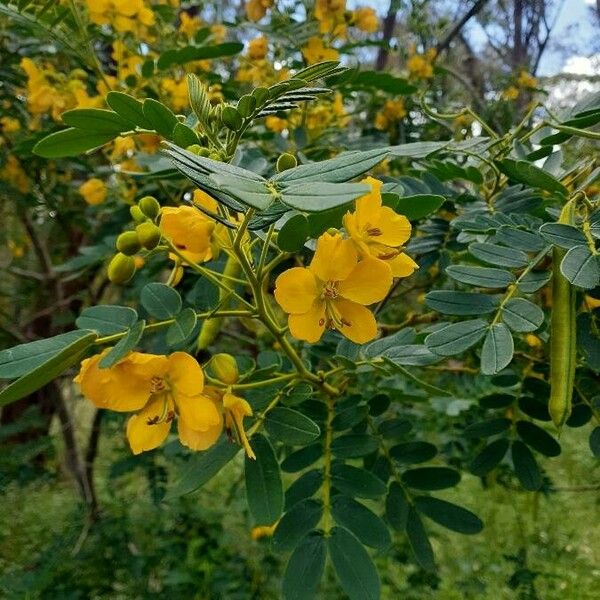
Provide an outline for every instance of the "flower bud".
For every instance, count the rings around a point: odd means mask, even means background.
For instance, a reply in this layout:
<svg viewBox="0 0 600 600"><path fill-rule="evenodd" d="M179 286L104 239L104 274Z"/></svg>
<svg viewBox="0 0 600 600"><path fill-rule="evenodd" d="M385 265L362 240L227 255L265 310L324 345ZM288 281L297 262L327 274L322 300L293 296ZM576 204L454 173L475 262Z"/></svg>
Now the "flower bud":
<svg viewBox="0 0 600 600"><path fill-rule="evenodd" d="M185 149L190 152L199 156L207 157L209 153L210 152L208 148L201 146L198 144L192 144Z"/></svg>
<svg viewBox="0 0 600 600"><path fill-rule="evenodd" d="M234 131L238 131L242 128L243 124L243 120L240 114L236 108L228 105L224 107L222 113L221 118L224 125L230 129Z"/></svg>
<svg viewBox="0 0 600 600"><path fill-rule="evenodd" d="M144 215L150 219L154 220L158 215L160 211L160 204L154 197L150 196L146 196L139 200L138 205L141 211Z"/></svg>
<svg viewBox="0 0 600 600"><path fill-rule="evenodd" d="M128 256L132 256L133 255L140 250L141 246L138 236L137 232L133 231L128 231L120 234L116 241L116 247L118 251Z"/></svg>
<svg viewBox="0 0 600 600"><path fill-rule="evenodd" d="M153 223L148 221L140 224L135 228L140 242L143 247L148 250L152 250L159 244L161 237L161 230Z"/></svg>
<svg viewBox="0 0 600 600"><path fill-rule="evenodd" d="M226 384L231 385L235 384L239 378L239 374L237 364L234 357L225 353L220 353L213 356L210 363L211 369L215 377L220 381Z"/></svg>
<svg viewBox="0 0 600 600"><path fill-rule="evenodd" d="M143 223L146 219L146 217L139 207L137 205L135 206L131 206L130 209L130 213L133 220L137 223Z"/></svg>
<svg viewBox="0 0 600 600"><path fill-rule="evenodd" d="M278 157L276 165L277 172L280 173L286 170L293 168L297 166L297 161L294 155L287 153L283 153Z"/></svg>
<svg viewBox="0 0 600 600"><path fill-rule="evenodd" d="M113 258L109 264L108 269L108 277L111 282L117 284L124 284L132 278L135 272L135 259L122 253L117 253Z"/></svg>

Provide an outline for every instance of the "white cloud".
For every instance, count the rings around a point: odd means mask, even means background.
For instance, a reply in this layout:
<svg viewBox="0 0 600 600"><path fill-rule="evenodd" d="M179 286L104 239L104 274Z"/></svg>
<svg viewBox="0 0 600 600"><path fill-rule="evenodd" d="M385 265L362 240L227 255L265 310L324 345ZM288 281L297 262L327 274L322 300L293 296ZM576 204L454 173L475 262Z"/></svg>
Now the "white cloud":
<svg viewBox="0 0 600 600"><path fill-rule="evenodd" d="M573 56L568 58L563 68L563 72L568 73L582 75L600 75L600 54L597 54L590 57L580 56Z"/></svg>

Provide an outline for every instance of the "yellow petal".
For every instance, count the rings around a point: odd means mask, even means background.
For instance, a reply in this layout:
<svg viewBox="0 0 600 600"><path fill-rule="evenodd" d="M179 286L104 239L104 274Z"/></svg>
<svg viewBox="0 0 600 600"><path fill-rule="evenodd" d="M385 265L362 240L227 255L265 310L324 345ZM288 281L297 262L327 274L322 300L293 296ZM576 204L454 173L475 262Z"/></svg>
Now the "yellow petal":
<svg viewBox="0 0 600 600"><path fill-rule="evenodd" d="M204 253L210 248L211 236L215 226L214 222L209 219L198 209L188 206L182 206L180 207L165 207L161 209L161 215L160 228L164 235L176 246L181 249L194 253Z"/></svg>
<svg viewBox="0 0 600 600"><path fill-rule="evenodd" d="M189 426L188 422L181 418L178 419L178 431L180 440L183 445L197 451L206 449L212 446L219 438L222 432L223 426L223 420L220 408L220 402L216 398L208 397L207 401L212 402L219 417L217 422L206 429L201 431L195 430Z"/></svg>
<svg viewBox="0 0 600 600"><path fill-rule="evenodd" d="M288 270L279 275L276 280L274 294L277 301L286 313L298 314L305 313L311 309L313 303L319 294L315 275L307 268L296 267Z"/></svg>
<svg viewBox="0 0 600 600"><path fill-rule="evenodd" d="M353 342L359 344L363 344L374 339L377 335L377 326L375 318L372 312L360 304L339 297L335 302L336 307L344 321L344 325L340 331L342 334Z"/></svg>
<svg viewBox="0 0 600 600"><path fill-rule="evenodd" d="M170 384L174 390L176 395L181 394L189 396L193 396L201 393L204 386L204 375L202 369L194 357L184 352L175 352L168 357L169 366L168 375Z"/></svg>
<svg viewBox="0 0 600 600"><path fill-rule="evenodd" d="M226 422L229 429L234 429L239 441L243 446L248 457L252 459L257 459L251 447L243 425L243 417L252 415L252 409L247 401L230 393L225 393L223 397L223 406L226 412L227 417Z"/></svg>
<svg viewBox="0 0 600 600"><path fill-rule="evenodd" d="M167 437L170 430L172 418L172 406L165 407L165 400L163 395L157 395L151 399L145 407L138 413L130 417L127 424L126 433L131 449L134 454L140 454L141 452L151 450L161 445ZM170 410L171 414L166 414Z"/></svg>
<svg viewBox="0 0 600 600"><path fill-rule="evenodd" d="M419 268L418 264L409 256L406 254L402 253L389 261L388 262L392 270L394 277L406 277L412 274L415 270Z"/></svg>
<svg viewBox="0 0 600 600"><path fill-rule="evenodd" d="M356 264L358 259L355 247L351 240L345 240L338 234L332 235L328 233L324 233L317 241L317 245L315 254L310 265L311 270L322 282L333 281L340 281L346 278Z"/></svg>
<svg viewBox="0 0 600 600"><path fill-rule="evenodd" d="M380 211L377 219L370 231L376 234L370 233L369 237L378 243L393 247L397 247L402 245L410 238L411 232L411 224L405 216L397 214L394 210L389 207L382 207Z"/></svg>
<svg viewBox="0 0 600 600"><path fill-rule="evenodd" d="M288 324L291 335L297 339L306 341L310 343L316 343L321 337L325 329L325 303L319 299L313 305L310 310L302 314L291 314L288 319Z"/></svg>
<svg viewBox="0 0 600 600"><path fill-rule="evenodd" d="M381 196L381 190L383 183L380 181L371 177L367 177L360 182L371 186L371 191L365 195L356 200L356 218L359 229L365 229L369 223L373 223L373 220L377 218L382 203Z"/></svg>
<svg viewBox="0 0 600 600"><path fill-rule="evenodd" d="M392 272L390 267L383 261L371 258L368 258L358 263L347 278L339 284L338 289L339 295L347 299L364 305L368 305L383 299L391 287L392 281Z"/></svg>
<svg viewBox="0 0 600 600"><path fill-rule="evenodd" d="M184 422L187 427L196 431L207 431L218 424L221 419L221 413L216 403L210 398L204 395L187 396L179 393L175 398L179 419Z"/></svg>

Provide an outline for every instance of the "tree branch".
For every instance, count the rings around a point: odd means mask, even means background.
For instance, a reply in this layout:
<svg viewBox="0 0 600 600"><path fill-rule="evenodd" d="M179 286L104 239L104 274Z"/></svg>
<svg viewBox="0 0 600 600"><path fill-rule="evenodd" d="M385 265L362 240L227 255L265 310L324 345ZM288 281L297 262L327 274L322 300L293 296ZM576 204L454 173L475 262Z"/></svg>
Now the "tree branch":
<svg viewBox="0 0 600 600"><path fill-rule="evenodd" d="M454 24L442 40L439 41L435 47L438 54L449 48L450 45L455 38L470 19L480 12L488 0L476 0L472 7L465 13L461 19Z"/></svg>

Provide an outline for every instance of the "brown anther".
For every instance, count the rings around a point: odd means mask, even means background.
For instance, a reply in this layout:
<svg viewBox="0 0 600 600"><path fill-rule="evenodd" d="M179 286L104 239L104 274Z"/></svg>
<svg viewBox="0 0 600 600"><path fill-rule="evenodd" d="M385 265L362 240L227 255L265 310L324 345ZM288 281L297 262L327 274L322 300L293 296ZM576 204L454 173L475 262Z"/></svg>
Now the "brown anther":
<svg viewBox="0 0 600 600"><path fill-rule="evenodd" d="M160 419L161 418L157 415L154 416L147 419L147 425L155 425L159 423Z"/></svg>
<svg viewBox="0 0 600 600"><path fill-rule="evenodd" d="M166 389L166 385L164 379L155 375L151 380L150 385L150 390L152 394L158 393Z"/></svg>
<svg viewBox="0 0 600 600"><path fill-rule="evenodd" d="M165 420L166 422L170 422L174 419L175 415L174 410L173 412L172 410L168 412L166 417Z"/></svg>
<svg viewBox="0 0 600 600"><path fill-rule="evenodd" d="M378 257L381 260L387 260L391 259L395 257L399 254L399 252L394 250L388 253L383 254L379 254Z"/></svg>
<svg viewBox="0 0 600 600"><path fill-rule="evenodd" d="M322 327L325 323L325 319L323 318L322 317L319 321L319 326Z"/></svg>
<svg viewBox="0 0 600 600"><path fill-rule="evenodd" d="M367 229L367 232L370 237L375 237L383 235L381 229L374 227L372 228Z"/></svg>
<svg viewBox="0 0 600 600"><path fill-rule="evenodd" d="M346 320L342 317L341 319L341 323L343 326L347 326L350 327L352 323Z"/></svg>

